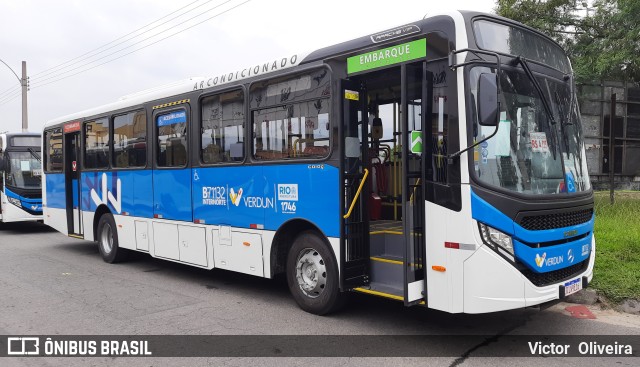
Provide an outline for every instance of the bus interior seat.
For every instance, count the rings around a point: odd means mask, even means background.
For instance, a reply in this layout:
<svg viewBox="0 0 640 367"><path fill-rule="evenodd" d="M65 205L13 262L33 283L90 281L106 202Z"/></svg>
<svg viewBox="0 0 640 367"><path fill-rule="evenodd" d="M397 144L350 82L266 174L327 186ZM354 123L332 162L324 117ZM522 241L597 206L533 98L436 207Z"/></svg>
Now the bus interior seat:
<svg viewBox="0 0 640 367"><path fill-rule="evenodd" d="M205 162L210 163L215 163L220 162L224 159L221 155L221 151L220 147L216 144L210 144L204 149L203 154L203 158Z"/></svg>
<svg viewBox="0 0 640 367"><path fill-rule="evenodd" d="M167 144L167 151L166 149L167 157L167 164L174 166L181 166L185 165L187 160L186 145L184 142L184 137L177 137L168 139Z"/></svg>
<svg viewBox="0 0 640 367"><path fill-rule="evenodd" d="M230 149L229 151L231 160L236 161L242 161L244 154L244 145L242 141L240 141L230 145Z"/></svg>
<svg viewBox="0 0 640 367"><path fill-rule="evenodd" d="M329 147L327 146L308 146L304 148L303 152L303 156L316 156L323 157L327 156L329 151Z"/></svg>
<svg viewBox="0 0 640 367"><path fill-rule="evenodd" d="M128 167L129 165L129 152L125 150L124 150L117 153L116 162L116 166L119 167Z"/></svg>

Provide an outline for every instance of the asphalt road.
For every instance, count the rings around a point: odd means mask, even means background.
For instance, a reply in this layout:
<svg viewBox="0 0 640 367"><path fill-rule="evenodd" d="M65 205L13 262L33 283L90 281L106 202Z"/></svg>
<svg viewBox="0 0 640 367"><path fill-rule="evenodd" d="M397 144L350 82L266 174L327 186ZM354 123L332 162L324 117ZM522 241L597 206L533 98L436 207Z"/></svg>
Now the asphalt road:
<svg viewBox="0 0 640 367"><path fill-rule="evenodd" d="M354 293L344 311L325 317L318 317L301 311L290 296L284 278L269 280L219 270L207 271L156 259L142 255L122 264L108 264L103 262L94 243L69 238L38 224L0 225L0 335L135 335L139 334L204 335L320 335L309 340L322 348L322 335L447 335L460 334L489 335L497 339L512 335L581 335L608 334L638 335L640 331L640 317L606 311L592 310L598 319L580 319L570 316L562 303L543 311L528 309L482 315L453 315L417 307L407 308L398 302ZM121 358L1 358L0 366L201 366L292 365L329 366L416 365L453 366L488 365L528 366L532 365L559 366L609 365L616 366L640 366L640 358L604 357L574 358L558 357L532 358L479 357L488 343L471 346L458 356L422 358L406 357L384 358L363 357L339 358Z"/></svg>

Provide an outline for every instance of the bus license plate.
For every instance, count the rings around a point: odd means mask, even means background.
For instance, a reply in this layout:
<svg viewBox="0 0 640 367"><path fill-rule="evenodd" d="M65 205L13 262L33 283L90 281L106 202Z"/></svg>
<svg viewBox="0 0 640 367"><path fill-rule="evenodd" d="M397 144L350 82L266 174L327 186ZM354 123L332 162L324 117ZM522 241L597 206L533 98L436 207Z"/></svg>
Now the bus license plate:
<svg viewBox="0 0 640 367"><path fill-rule="evenodd" d="M567 296L571 294L575 293L581 290L582 288L582 283L581 278L579 278L565 283L564 286L564 291L565 289L564 295Z"/></svg>

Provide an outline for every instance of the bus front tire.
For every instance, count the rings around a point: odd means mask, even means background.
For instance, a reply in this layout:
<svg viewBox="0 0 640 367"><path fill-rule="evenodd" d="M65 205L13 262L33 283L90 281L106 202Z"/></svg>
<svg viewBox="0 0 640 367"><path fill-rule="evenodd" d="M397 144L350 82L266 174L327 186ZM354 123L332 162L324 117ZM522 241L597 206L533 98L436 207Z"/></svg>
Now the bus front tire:
<svg viewBox="0 0 640 367"><path fill-rule="evenodd" d="M108 213L101 216L97 228L97 236L99 251L104 261L108 263L116 263L125 260L128 254L127 250L119 247L117 231L115 221L111 214Z"/></svg>
<svg viewBox="0 0 640 367"><path fill-rule="evenodd" d="M337 310L344 302L344 295L339 290L338 268L335 258L324 240L312 231L301 234L296 238L287 256L287 279L290 291L300 307L307 312L318 315L324 315Z"/></svg>

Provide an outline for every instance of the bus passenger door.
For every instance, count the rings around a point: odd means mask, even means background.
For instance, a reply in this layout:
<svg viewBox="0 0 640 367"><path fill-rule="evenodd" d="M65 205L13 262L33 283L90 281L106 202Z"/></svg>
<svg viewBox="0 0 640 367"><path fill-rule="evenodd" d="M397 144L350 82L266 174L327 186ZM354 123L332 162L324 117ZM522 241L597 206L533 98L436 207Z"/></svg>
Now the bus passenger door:
<svg viewBox="0 0 640 367"><path fill-rule="evenodd" d="M369 223L368 202L370 187L365 162L368 162L368 122L366 90L360 83L348 80L342 80L340 97L342 108L342 117L340 126L341 146L341 180L344 192L340 195L341 220L340 267L341 282L340 286L343 291L369 284Z"/></svg>
<svg viewBox="0 0 640 367"><path fill-rule="evenodd" d="M82 219L82 215L80 205L80 197L81 191L80 186L81 182L80 177L80 131L73 131L64 135L64 160L65 188L68 235L75 237L79 237L83 238ZM80 126L80 122L72 122L68 126ZM65 131L71 130L65 126Z"/></svg>
<svg viewBox="0 0 640 367"><path fill-rule="evenodd" d="M187 222L192 222L193 218L191 190L191 170L189 166L189 136L188 138L190 111L188 103L173 107L155 110L153 115L154 143L153 196L153 218L160 219ZM153 224L154 242L154 252L155 256L178 260L180 258L178 225L183 223L157 223Z"/></svg>
<svg viewBox="0 0 640 367"><path fill-rule="evenodd" d="M424 147L425 125L425 112L430 104L430 88L432 76L427 71L425 62L410 64L401 65L402 88L401 93L401 112L400 116L402 139L401 146L409 149L402 149L402 202L405 243L404 258L404 300L406 306L421 302L425 295L425 258L426 254L425 239L425 196L424 191L425 173L425 151Z"/></svg>

